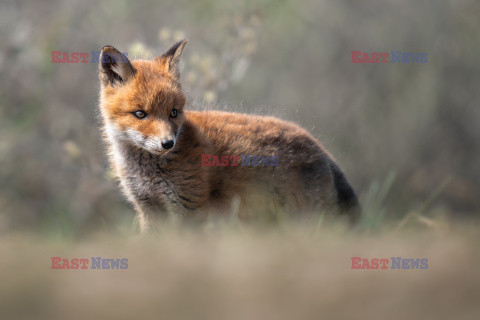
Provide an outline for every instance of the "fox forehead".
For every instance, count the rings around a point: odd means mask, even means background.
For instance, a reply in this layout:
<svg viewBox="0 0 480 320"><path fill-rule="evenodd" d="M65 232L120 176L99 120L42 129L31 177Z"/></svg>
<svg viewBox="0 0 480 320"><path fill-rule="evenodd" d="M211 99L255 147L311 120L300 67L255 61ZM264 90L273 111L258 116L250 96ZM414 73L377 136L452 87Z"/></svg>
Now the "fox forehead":
<svg viewBox="0 0 480 320"><path fill-rule="evenodd" d="M170 75L162 63L154 61L136 60L131 62L136 71L135 76L132 80L121 86L114 88L107 88L106 96L107 108L111 111L115 111L119 112L126 111L133 112L137 110L142 110L158 116L164 116L169 114L172 108L182 109L185 104L186 100L181 90L180 84Z"/></svg>
<svg viewBox="0 0 480 320"><path fill-rule="evenodd" d="M135 78L132 82L135 94L130 95L130 104L141 104L146 110L160 106L164 106L180 108L184 106L185 100L180 85L176 79L171 76L166 67L165 64L157 60L152 61L136 60L131 62L136 72Z"/></svg>
<svg viewBox="0 0 480 320"><path fill-rule="evenodd" d="M152 60L132 60L131 63L136 72L136 79L141 78L142 81L151 82L151 81L155 82L159 80L164 80L168 83L178 85L178 83L168 70L166 64L160 59L156 59Z"/></svg>

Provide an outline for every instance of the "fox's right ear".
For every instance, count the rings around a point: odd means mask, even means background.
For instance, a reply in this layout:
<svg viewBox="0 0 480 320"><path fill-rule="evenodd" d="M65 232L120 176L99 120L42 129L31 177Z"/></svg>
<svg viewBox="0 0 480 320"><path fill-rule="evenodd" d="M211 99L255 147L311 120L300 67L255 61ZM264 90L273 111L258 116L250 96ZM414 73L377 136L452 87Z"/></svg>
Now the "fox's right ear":
<svg viewBox="0 0 480 320"><path fill-rule="evenodd" d="M107 45L103 47L100 55L99 70L99 77L101 82L103 86L120 84L126 82L135 75L135 70L126 56L112 46Z"/></svg>

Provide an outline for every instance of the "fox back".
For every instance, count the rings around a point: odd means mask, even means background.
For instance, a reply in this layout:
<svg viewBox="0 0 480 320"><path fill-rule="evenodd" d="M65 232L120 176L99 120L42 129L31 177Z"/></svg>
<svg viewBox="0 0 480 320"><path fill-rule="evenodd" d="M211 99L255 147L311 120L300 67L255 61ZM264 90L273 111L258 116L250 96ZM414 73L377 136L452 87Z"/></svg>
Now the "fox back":
<svg viewBox="0 0 480 320"><path fill-rule="evenodd" d="M110 162L124 194L137 211L138 220L143 231L160 223L162 217L170 215L189 217L210 214L227 214L235 210L242 218L263 212L286 211L290 213L320 211L340 212L347 215L354 222L359 216L358 200L346 177L331 156L313 136L297 125L277 118L216 111L189 111L184 109L186 102L180 83L178 63L186 41L179 41L164 54L152 60L130 60L111 46L104 46L100 58L99 75L101 87L100 96L100 106L105 138L108 144Z"/></svg>

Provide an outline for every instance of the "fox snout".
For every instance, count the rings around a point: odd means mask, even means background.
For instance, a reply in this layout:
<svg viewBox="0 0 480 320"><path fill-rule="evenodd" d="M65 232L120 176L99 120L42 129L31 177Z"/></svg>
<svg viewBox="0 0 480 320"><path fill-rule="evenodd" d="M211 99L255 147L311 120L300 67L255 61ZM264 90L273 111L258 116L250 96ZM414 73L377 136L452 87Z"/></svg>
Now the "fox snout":
<svg viewBox="0 0 480 320"><path fill-rule="evenodd" d="M175 144L175 140L171 139L167 140L167 139L161 141L161 144L163 148L168 150L169 149L173 148Z"/></svg>
<svg viewBox="0 0 480 320"><path fill-rule="evenodd" d="M148 151L152 153L162 153L174 147L177 140L173 137L165 139L160 139L156 137L152 137L154 138L147 138L144 145L144 148Z"/></svg>
<svg viewBox="0 0 480 320"><path fill-rule="evenodd" d="M168 150L173 149L177 141L176 137L173 133L167 134L148 135L144 135L135 130L129 129L125 132L126 134L126 140L130 140L135 146L142 148L151 153L160 154L164 153Z"/></svg>

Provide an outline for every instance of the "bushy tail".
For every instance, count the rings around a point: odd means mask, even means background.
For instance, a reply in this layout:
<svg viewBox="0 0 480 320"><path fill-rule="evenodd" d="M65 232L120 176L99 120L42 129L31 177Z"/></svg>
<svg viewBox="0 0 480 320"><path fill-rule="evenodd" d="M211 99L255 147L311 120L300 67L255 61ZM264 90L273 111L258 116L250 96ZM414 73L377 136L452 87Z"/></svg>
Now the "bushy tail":
<svg viewBox="0 0 480 320"><path fill-rule="evenodd" d="M332 161L330 166L333 173L334 178L334 182L337 193L337 199L340 210L342 214L347 214L349 218L352 223L356 223L360 217L361 209L358 199L353 189L346 178L344 174L335 162Z"/></svg>

